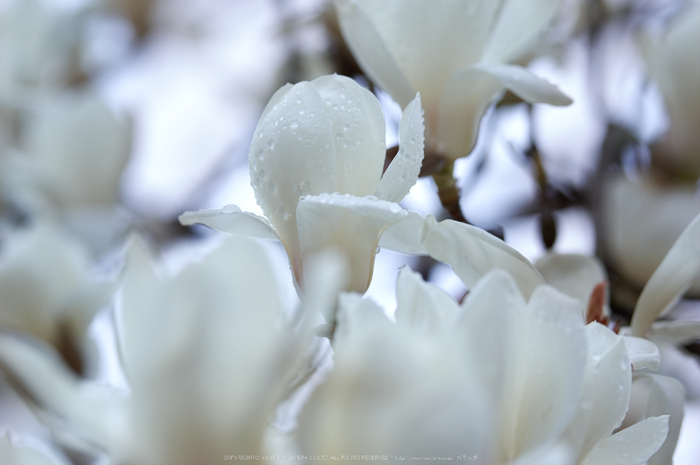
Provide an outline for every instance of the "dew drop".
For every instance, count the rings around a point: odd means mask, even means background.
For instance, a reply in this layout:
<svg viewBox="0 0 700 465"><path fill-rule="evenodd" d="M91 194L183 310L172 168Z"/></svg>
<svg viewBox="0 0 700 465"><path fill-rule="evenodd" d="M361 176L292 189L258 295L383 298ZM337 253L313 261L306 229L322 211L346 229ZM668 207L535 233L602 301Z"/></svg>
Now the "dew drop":
<svg viewBox="0 0 700 465"><path fill-rule="evenodd" d="M309 192L310 188L310 187L309 183L305 182L303 182L299 185L299 190L303 193L305 193Z"/></svg>
<svg viewBox="0 0 700 465"><path fill-rule="evenodd" d="M302 115L305 114L305 109L303 108L299 108L298 110L298 114Z"/></svg>
<svg viewBox="0 0 700 465"><path fill-rule="evenodd" d="M260 179L264 179L266 175L266 173L264 169L260 169L257 173L257 174Z"/></svg>
<svg viewBox="0 0 700 465"><path fill-rule="evenodd" d="M340 92L339 95L339 96L341 99L345 99L346 96L344 92Z"/></svg>
<svg viewBox="0 0 700 465"><path fill-rule="evenodd" d="M268 140L267 145L268 149L273 150L274 150L274 141L275 140L272 139Z"/></svg>
<svg viewBox="0 0 700 465"><path fill-rule="evenodd" d="M290 123L290 128L293 129L297 129L299 125L297 121L295 120Z"/></svg>
<svg viewBox="0 0 700 465"><path fill-rule="evenodd" d="M327 105L331 105L332 101L329 99L327 99L323 102Z"/></svg>
<svg viewBox="0 0 700 465"><path fill-rule="evenodd" d="M288 221L290 217L290 215L287 211L284 206L280 205L277 209L276 212L277 216L284 220L284 221Z"/></svg>
<svg viewBox="0 0 700 465"><path fill-rule="evenodd" d="M226 214L235 213L240 211L240 210L236 205L230 204L228 205L227 205L222 208L222 212Z"/></svg>
<svg viewBox="0 0 700 465"><path fill-rule="evenodd" d="M265 188L273 194L275 194L277 191L277 187L275 183L271 181L268 181Z"/></svg>
<svg viewBox="0 0 700 465"><path fill-rule="evenodd" d="M301 104L302 102L302 100L300 99L296 99L296 104Z"/></svg>

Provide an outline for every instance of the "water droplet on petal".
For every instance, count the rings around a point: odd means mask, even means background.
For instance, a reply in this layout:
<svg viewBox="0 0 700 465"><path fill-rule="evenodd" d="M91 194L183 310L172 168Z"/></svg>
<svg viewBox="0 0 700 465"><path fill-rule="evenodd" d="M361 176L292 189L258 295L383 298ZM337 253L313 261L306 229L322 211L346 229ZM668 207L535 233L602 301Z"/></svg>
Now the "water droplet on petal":
<svg viewBox="0 0 700 465"><path fill-rule="evenodd" d="M309 192L310 188L310 185L306 182L302 182L299 186L299 190L303 193L305 193Z"/></svg>
<svg viewBox="0 0 700 465"><path fill-rule="evenodd" d="M276 212L277 216L282 219L282 220L287 221L289 220L291 216L287 211L284 206L280 206L277 208Z"/></svg>
<svg viewBox="0 0 700 465"><path fill-rule="evenodd" d="M305 109L303 108L299 108L298 111L299 114L301 115L305 114Z"/></svg>
<svg viewBox="0 0 700 465"><path fill-rule="evenodd" d="M230 204L228 205L227 205L222 208L222 212L225 214L235 213L240 211L240 209L235 205Z"/></svg>
<svg viewBox="0 0 700 465"><path fill-rule="evenodd" d="M274 150L274 141L275 140L272 139L268 140L267 145L268 149L273 150Z"/></svg>
<svg viewBox="0 0 700 465"><path fill-rule="evenodd" d="M290 128L293 129L297 129L299 125L299 124L296 120L290 123Z"/></svg>

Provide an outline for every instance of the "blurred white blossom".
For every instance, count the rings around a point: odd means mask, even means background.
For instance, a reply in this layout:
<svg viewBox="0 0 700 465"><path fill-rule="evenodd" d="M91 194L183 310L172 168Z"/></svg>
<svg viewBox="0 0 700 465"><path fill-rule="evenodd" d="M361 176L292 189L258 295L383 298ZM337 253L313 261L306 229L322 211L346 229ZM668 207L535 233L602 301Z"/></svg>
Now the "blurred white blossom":
<svg viewBox="0 0 700 465"><path fill-rule="evenodd" d="M700 54L697 49L700 44L700 1L691 0L674 20L663 37L654 39L648 35L642 37L640 44L648 66L648 72L661 91L666 105L670 121L670 127L652 153L653 164L673 175L679 175L683 179L696 180L700 174L700 87Z"/></svg>
<svg viewBox="0 0 700 465"><path fill-rule="evenodd" d="M336 0L336 5L343 34L359 65L374 82L386 91L404 108L416 92L420 92L425 111L427 152L454 159L468 155L476 141L480 120L489 105L500 98L508 89L528 102L567 105L572 102L554 86L519 66L509 64L526 52L555 14L560 0L508 0L500 2L485 0L458 1L444 0L428 2L417 0Z"/></svg>
<svg viewBox="0 0 700 465"><path fill-rule="evenodd" d="M335 343L335 370L313 395L300 418L299 437L305 453L360 453L433 456L465 455L478 457L475 463L505 463L610 464L624 459L628 463L643 463L663 444L668 428L668 417L649 418L613 435L628 408L633 370L658 365L658 352L651 342L621 337L595 322L585 327L579 304L548 286L539 286L526 302L509 274L496 270L480 280L460 306L439 289L425 282L405 268L398 278L396 324L392 324L375 304L351 295L343 297Z"/></svg>
<svg viewBox="0 0 700 465"><path fill-rule="evenodd" d="M115 464L224 463L230 454L261 454L263 434L295 368L298 351L304 339L294 335L281 321L282 307L271 267L261 247L247 239L237 237L229 239L200 262L192 264L174 276L162 276L152 265L145 247L138 243L131 245L118 323L120 331L120 357L129 385L128 392L97 383L79 380L66 370L50 352L8 335L0 335L0 366L14 376L35 401L67 421L73 433L108 453Z"/></svg>

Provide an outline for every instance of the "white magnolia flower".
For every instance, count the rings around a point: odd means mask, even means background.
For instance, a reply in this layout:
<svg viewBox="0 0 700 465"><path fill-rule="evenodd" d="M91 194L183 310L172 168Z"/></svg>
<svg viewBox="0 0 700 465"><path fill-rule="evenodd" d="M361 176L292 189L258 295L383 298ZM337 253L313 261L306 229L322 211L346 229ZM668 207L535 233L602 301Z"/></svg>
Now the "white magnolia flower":
<svg viewBox="0 0 700 465"><path fill-rule="evenodd" d="M663 443L668 429L666 416L649 418L612 435L621 423L628 408L633 368L655 367L659 355L652 343L635 338L622 338L596 322L584 326L579 303L548 286L538 286L526 301L510 275L496 270L480 280L460 306L438 288L423 282L417 274L404 269L400 274L397 293L396 325L389 322L377 306L354 295L341 298L334 371L312 396L300 417L298 434L303 451L308 454L371 454L437 456L476 456L475 463L531 463L576 464L645 463Z"/></svg>
<svg viewBox="0 0 700 465"><path fill-rule="evenodd" d="M559 0L500 1L482 0L457 1L453 0L426 1L416 0L336 0L339 20L344 37L360 66L372 80L391 95L402 107L406 107L416 92L420 92L425 111L427 151L453 159L468 155L475 143L480 119L489 105L500 98L507 89L531 103L543 102L557 105L567 105L572 102L555 87L521 67L510 64L526 51L555 14Z"/></svg>
<svg viewBox="0 0 700 465"><path fill-rule="evenodd" d="M271 99L264 111L255 133L249 160L252 183L257 200L269 222L232 206L217 210L187 213L179 217L183 224L202 223L213 228L229 232L256 235L280 240L285 247L297 282L303 290L305 258L326 249L335 249L346 257L351 267L348 289L364 292L369 284L379 236L388 224L407 214L396 202L402 199L416 181L423 155L423 129L420 99L416 98L407 108L401 121L400 134L402 149L382 176L385 154L385 122L379 102L371 93L346 77L334 75L282 87Z"/></svg>
<svg viewBox="0 0 700 465"><path fill-rule="evenodd" d="M85 333L95 314L111 297L112 285L98 282L90 276L91 261L87 250L52 224L40 223L27 230L17 230L3 241L0 253L0 293L2 300L0 307L0 327L7 328L34 336L55 347L76 370L81 371L86 360L82 360L83 351L92 347L86 345Z"/></svg>
<svg viewBox="0 0 700 465"><path fill-rule="evenodd" d="M142 247L132 247L127 266L126 277L118 320L121 362L129 384L128 393L101 384L76 380L49 352L7 335L0 336L0 367L15 378L36 402L62 418L61 429L69 428L90 443L107 452L114 464L175 464L227 463L226 456L262 454L262 436L294 369L302 339L284 327L280 318L283 310L273 272L260 246L243 238L231 238L212 254L171 277L162 277L154 269Z"/></svg>
<svg viewBox="0 0 700 465"><path fill-rule="evenodd" d="M417 97L405 110L399 130L401 149L382 176L385 154L384 123L381 109L375 97L348 78L334 75L283 87L274 96L266 108L256 131L250 153L251 178L257 199L269 221L230 205L222 209L184 213L179 220L185 225L200 223L221 231L280 240L285 246L297 283L303 289L305 260L324 250L333 249L342 254L349 264L349 281L346 290L365 292L371 278L377 245L408 254L426 254L451 265L468 286L496 266L511 270L523 294L529 297L534 287L544 282L530 262L504 242L478 228L449 220L437 223L431 214L426 218L403 209L397 204L416 181L421 163L423 142L420 101Z"/></svg>
<svg viewBox="0 0 700 465"><path fill-rule="evenodd" d="M65 92L43 100L27 129L27 133L23 140L23 150L26 154L25 166L27 181L33 189L39 193L43 202L56 209L111 207L118 202L122 172L128 161L131 150L131 129L129 124L119 120L99 96L91 92Z"/></svg>
<svg viewBox="0 0 700 465"><path fill-rule="evenodd" d="M700 55L697 48L700 43L700 2L692 0L678 16L662 39L655 42L651 37L644 37L641 44L651 77L659 87L664 98L670 121L670 128L652 154L654 164L683 178L696 179L700 174L700 134L698 130L700 126L700 93L697 86L700 81Z"/></svg>

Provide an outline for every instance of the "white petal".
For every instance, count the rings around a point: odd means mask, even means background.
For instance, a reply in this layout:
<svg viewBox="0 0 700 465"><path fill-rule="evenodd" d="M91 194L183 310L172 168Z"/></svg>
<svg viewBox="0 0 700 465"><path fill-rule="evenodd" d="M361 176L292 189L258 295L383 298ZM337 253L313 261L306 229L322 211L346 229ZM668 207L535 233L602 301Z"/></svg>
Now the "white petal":
<svg viewBox="0 0 700 465"><path fill-rule="evenodd" d="M476 142L480 121L487 108L503 90L503 86L499 79L486 71L469 66L455 72L446 83L440 100L437 129L438 148L441 153L451 159L455 159L466 156L470 153Z"/></svg>
<svg viewBox="0 0 700 465"><path fill-rule="evenodd" d="M675 345L682 345L690 342L694 340L700 339L700 322L694 321L674 320L676 321L660 321L653 323L650 339L657 343L663 343Z"/></svg>
<svg viewBox="0 0 700 465"><path fill-rule="evenodd" d="M427 228L423 242L424 247L430 256L451 266L467 287L471 287L484 275L489 271L496 268L504 269L512 275L524 297L528 299L536 286L544 284L544 281L539 273L529 261L517 251L501 240L480 228L451 220L447 220L437 223L431 214L426 220Z"/></svg>
<svg viewBox="0 0 700 465"><path fill-rule="evenodd" d="M335 4L338 11L338 17L342 32L347 44L356 60L360 66L373 82L386 91L402 106L406 105L414 96L415 92L391 52L386 46L377 26L369 16L362 5L355 1L349 0L335 0Z"/></svg>
<svg viewBox="0 0 700 465"><path fill-rule="evenodd" d="M663 443L668 431L668 416L648 418L613 435L609 438L599 443L581 463L581 465L609 465L613 463L621 463L627 465L643 465L654 454Z"/></svg>
<svg viewBox="0 0 700 465"><path fill-rule="evenodd" d="M131 399L132 435L144 452L164 463L210 461L230 447L256 453L276 400L280 396L295 365L292 361L298 353L298 343L278 325L282 307L271 265L259 243L239 237L230 237L204 259L187 267L175 276L163 278L157 275L143 250L132 248L127 265L120 320L123 356L132 391ZM203 451L208 451L203 460L194 458Z"/></svg>
<svg viewBox="0 0 700 465"><path fill-rule="evenodd" d="M398 70L412 86L411 94L394 93L391 87L385 87L403 108L417 91L421 92L425 107L430 114L437 105L443 85L454 71L477 61L481 55L495 6L490 2L427 2L412 0L361 0L356 2L344 1L338 2L340 23L344 26L344 35L356 58L370 78L381 77L376 82L384 88L383 80L393 84L397 77L390 75ZM353 29L349 29L350 17L353 22ZM388 50L380 56L378 50ZM387 60L387 55L394 60Z"/></svg>
<svg viewBox="0 0 700 465"><path fill-rule="evenodd" d="M417 214L408 212L405 217L391 224L382 235L380 246L403 253L412 254L426 254L451 266L468 288L475 285L478 280L492 270L499 268L507 271L513 276L522 294L528 299L534 287L546 283L538 271L524 256L501 240L480 228L450 220L446 220L438 223L432 215L424 218Z"/></svg>
<svg viewBox="0 0 700 465"><path fill-rule="evenodd" d="M427 226L426 219L414 212L408 212L406 217L398 221L391 224L382 235L379 243L380 247L406 254L421 255L428 255L423 244L423 240Z"/></svg>
<svg viewBox="0 0 700 465"><path fill-rule="evenodd" d="M542 78L536 76L526 69L522 67L514 65L484 64L474 64L474 68L479 69L488 73L499 79L503 86L526 101L533 103L546 103L558 106L565 106L571 104L572 100L564 94L554 85Z"/></svg>
<svg viewBox="0 0 700 465"><path fill-rule="evenodd" d="M56 353L43 346L34 345L30 342L3 333L0 337L0 367L38 402L41 407L62 417L88 439L102 445L112 446L119 436L124 425L125 399L118 393L106 387L83 383L68 370Z"/></svg>
<svg viewBox="0 0 700 465"><path fill-rule="evenodd" d="M300 259L302 263L306 257L325 249L335 249L344 255L350 265L348 289L364 293L369 285L373 271L374 259L380 236L388 225L405 217L408 213L397 204L369 198L361 198L348 195L332 194L324 194L317 196L308 196L300 201L297 210L297 219L299 227L300 249ZM295 270L300 264L294 263Z"/></svg>
<svg viewBox="0 0 700 465"><path fill-rule="evenodd" d="M524 318L526 303L519 291L512 277L504 271L496 269L484 276L471 290L462 304L464 310L456 325L456 332L469 348L466 352L477 353L483 362L477 365L478 373L474 375L491 388L497 400L510 395L509 389L512 385L514 373L517 369L515 365L521 339L521 324Z"/></svg>
<svg viewBox="0 0 700 465"><path fill-rule="evenodd" d="M131 127L119 121L103 101L95 94L66 92L56 99L50 99L41 108L38 116L29 127L27 137L27 150L36 161L41 187L52 202L65 206L74 205L102 205L115 203L118 199L121 175L131 152Z"/></svg>
<svg viewBox="0 0 700 465"><path fill-rule="evenodd" d="M335 170L334 185L332 189L323 191L310 190L307 194L315 194L336 192L358 196L363 196L372 194L380 179L384 165L386 152L385 125L384 115L378 100L374 95L351 79L341 75L331 75L318 78L311 82L317 89L320 96L324 103L324 113L331 123L335 161Z"/></svg>
<svg viewBox="0 0 700 465"><path fill-rule="evenodd" d="M272 240L281 240L278 236L268 221L264 218L248 212L242 212L240 208L234 205L228 205L221 209L205 210L201 210L194 212L185 212L178 217L180 223L185 226L189 226L195 224L201 224L221 232Z"/></svg>
<svg viewBox="0 0 700 465"><path fill-rule="evenodd" d="M668 426L668 434L664 443L648 462L648 465L664 465L672 463L673 454L680 434L680 430L684 414L685 390L679 381L673 378L654 374L649 374L640 376L645 377L650 379L652 384L647 409L646 416L654 416L669 415Z"/></svg>
<svg viewBox="0 0 700 465"><path fill-rule="evenodd" d="M338 303L339 307L337 321L337 329L335 335L335 344L336 350L343 350L343 345L351 345L356 343L376 331L380 332L389 330L393 325L387 318L382 309L376 303L369 299L363 298L358 293L343 293L339 295Z"/></svg>
<svg viewBox="0 0 700 465"><path fill-rule="evenodd" d="M298 294L303 296L302 301L303 308L306 313L305 318L310 319L318 312L322 314L328 323L335 322L335 314L338 303L338 294L346 287L348 279L348 267L344 255L336 250L325 250L306 259L304 269L304 281L305 286L304 290L297 289Z"/></svg>
<svg viewBox="0 0 700 465"><path fill-rule="evenodd" d="M619 427L623 420L628 407L631 389L632 373L631 365L623 339L604 326L596 322L586 325L586 335L588 350L582 393L573 422L567 427L566 438L568 442L576 447L578 456L586 456L599 441L610 436L615 428Z"/></svg>
<svg viewBox="0 0 700 465"><path fill-rule="evenodd" d="M646 369L657 370L660 362L660 355L658 347L652 342L646 339L634 337L622 337L629 356L630 362L635 370Z"/></svg>
<svg viewBox="0 0 700 465"><path fill-rule="evenodd" d="M518 372L509 397L503 401L504 405L511 403L512 407L506 417L512 419L503 426L503 450L509 458L547 443L560 435L573 416L581 391L586 360L586 337L578 303L549 286L539 286L534 291L527 305L522 324L521 344L516 355Z"/></svg>
<svg viewBox="0 0 700 465"><path fill-rule="evenodd" d="M385 172L376 188L374 195L381 200L400 202L408 193L418 178L424 154L424 135L423 114L419 94L404 110L399 127L399 151Z"/></svg>
<svg viewBox="0 0 700 465"><path fill-rule="evenodd" d="M491 63L506 63L516 59L529 48L552 19L562 1L558 0L506 0L502 5L490 34L490 40L484 52L483 61Z"/></svg>
<svg viewBox="0 0 700 465"><path fill-rule="evenodd" d="M435 332L435 334L445 334L447 330L460 312L459 307L453 298L437 287L423 281L419 274L412 271L407 267L403 267L399 273L396 292L397 300L396 320L398 324L413 328L419 331Z"/></svg>
<svg viewBox="0 0 700 465"><path fill-rule="evenodd" d="M583 309L587 308L590 296L595 285L603 281L607 281L607 276L601 263L596 257L576 254L566 254L548 253L534 264L547 283L564 293L578 300L581 304Z"/></svg>
<svg viewBox="0 0 700 465"><path fill-rule="evenodd" d="M682 233L664 259L648 281L639 298L631 321L632 335L640 337L645 336L656 318L665 314L681 297L685 292L700 276L700 215L698 215Z"/></svg>
<svg viewBox="0 0 700 465"><path fill-rule="evenodd" d="M325 106L316 87L310 82L302 82L292 87L286 86L279 90L268 104L255 132L249 154L249 163L251 182L258 203L281 239L290 255L298 246L298 241L295 214L299 196L334 191L335 172L334 139L331 120L325 114Z"/></svg>

